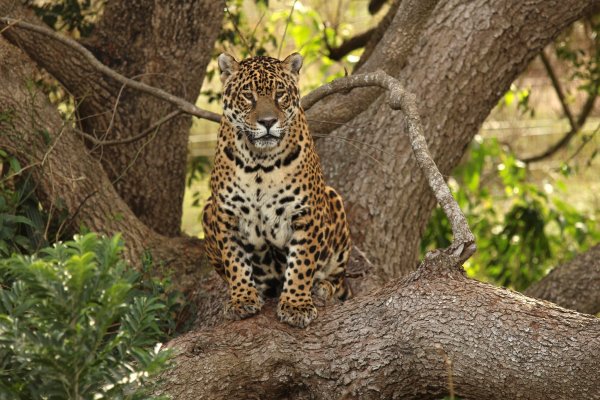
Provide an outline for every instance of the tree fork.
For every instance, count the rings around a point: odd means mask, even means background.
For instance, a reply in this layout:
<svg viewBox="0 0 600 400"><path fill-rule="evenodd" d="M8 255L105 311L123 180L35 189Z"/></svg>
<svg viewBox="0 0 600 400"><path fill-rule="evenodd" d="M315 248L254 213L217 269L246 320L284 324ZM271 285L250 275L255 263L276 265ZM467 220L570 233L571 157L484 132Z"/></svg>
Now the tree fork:
<svg viewBox="0 0 600 400"><path fill-rule="evenodd" d="M406 59L407 63L396 76L388 71L389 64L399 64L395 57L382 58L383 63L379 67L402 82L416 96L428 146L441 173L447 177L458 163L471 140L492 108L514 79L547 44L571 23L591 10L598 0L536 0L524 2L516 0L487 1L449 0L438 4L426 20L417 40ZM352 230L353 241L366 253L370 260L389 277L401 276L414 270L419 252L419 244L435 203L426 181L416 170L416 163L406 137L402 134L405 124L405 114L391 111L384 104L385 99L380 96L374 102L364 103L357 89L349 95L334 96L318 104L325 105L331 103L334 110L345 110L358 103L363 104L348 123L337 124L332 134L362 143L358 156L342 149L340 142L333 140L318 140L317 146L327 181L343 195L350 224L361 228ZM402 40L389 30L376 47L383 53L395 49L394 43ZM322 120L329 110L316 105L308 111L307 117ZM378 164L363 156L372 148L386 148L377 154Z"/></svg>

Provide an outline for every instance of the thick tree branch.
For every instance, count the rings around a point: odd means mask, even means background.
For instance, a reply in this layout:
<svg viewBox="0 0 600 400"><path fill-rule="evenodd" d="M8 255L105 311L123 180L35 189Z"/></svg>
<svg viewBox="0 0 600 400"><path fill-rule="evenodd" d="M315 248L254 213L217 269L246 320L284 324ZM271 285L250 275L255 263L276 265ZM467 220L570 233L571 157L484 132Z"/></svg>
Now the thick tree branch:
<svg viewBox="0 0 600 400"><path fill-rule="evenodd" d="M395 17L398 9L401 3L401 0L393 0L386 14L378 24L365 47L360 59L355 66L355 70L360 69L362 65L368 60L375 49L377 45L384 35L387 29L389 28Z"/></svg>
<svg viewBox="0 0 600 400"><path fill-rule="evenodd" d="M559 150L570 143L571 139L581 130L593 108L597 95L597 88L593 88L588 95L587 99L577 119L576 120L566 100L563 90L551 64L543 50L540 57L554 88L564 113L569 122L570 130L558 141L547 149L537 155L526 157L522 161L526 163L531 163L540 161L552 156Z"/></svg>
<svg viewBox="0 0 600 400"><path fill-rule="evenodd" d="M583 313L594 314L600 313L600 244L577 256L572 260L553 269L548 275L529 287L525 292L526 295L553 302L563 307L575 310Z"/></svg>
<svg viewBox="0 0 600 400"><path fill-rule="evenodd" d="M462 398L493 399L521 398L534 399L592 399L600 393L597 368L600 363L600 320L465 278L456 257L443 255L433 260L426 260L417 272L402 280L396 280L370 295L347 301L343 305L321 309L319 318L307 330L298 330L276 322L272 303L264 307L262 313L250 319L223 324L212 329L180 336L168 345L176 351L175 367L163 375L160 393L168 393L178 400L214 398L359 399L438 399L449 392L448 382L452 380L454 393Z"/></svg>
<svg viewBox="0 0 600 400"><path fill-rule="evenodd" d="M426 20L423 33L411 51L409 61L396 77L416 96L429 149L442 175L447 176L459 161L472 138L501 95L535 56L565 28L588 11L592 5L588 0L536 0L525 2L514 0L452 0L438 3L430 19ZM386 276L398 276L414 270L419 251L419 243L435 202L425 179L416 172L414 159L406 135L399 134L405 128L405 117L403 113L389 111L382 96L353 111L350 122L335 125L334 135L361 142L361 151L356 154L345 150L344 144L333 139L318 140L317 145L328 182L343 194L350 222L358 228L352 230L354 241ZM358 95L360 89L354 89L350 95L331 96L344 98L336 107L344 111L364 98ZM322 120L329 112L319 108L330 99L324 99L309 110L307 117ZM363 156L373 146L385 149L376 155L380 162L375 163ZM393 52L393 36L381 40L379 44ZM397 62L393 57L387 62ZM391 27L387 32L392 35Z"/></svg>
<svg viewBox="0 0 600 400"><path fill-rule="evenodd" d="M192 112L199 111L193 105L197 97L220 25L224 7L224 0L183 0L174 7L168 3L149 0L141 0L134 2L108 2L104 5L102 17L97 21L92 36L79 40L85 47L76 47L77 41L61 40L60 36L50 39L52 31L46 28L47 36L15 25L4 31L3 36L19 46L30 58L56 78L75 99L79 129L101 142L120 143L112 146L99 146L91 140L84 141L102 164L120 196L142 222L156 231L168 236L176 236L180 233L189 130L192 120L188 114L164 122L157 130L170 133L153 135L153 141L135 140L142 132L155 123L155 118L169 114L176 109L170 102L122 84L126 82L138 88L151 87L160 88L159 95L171 100ZM0 17L7 17L37 26L41 25L36 17L17 0L0 0ZM217 114L198 112L210 118L218 119ZM120 76L105 74L112 70ZM133 83L120 77L128 77Z"/></svg>

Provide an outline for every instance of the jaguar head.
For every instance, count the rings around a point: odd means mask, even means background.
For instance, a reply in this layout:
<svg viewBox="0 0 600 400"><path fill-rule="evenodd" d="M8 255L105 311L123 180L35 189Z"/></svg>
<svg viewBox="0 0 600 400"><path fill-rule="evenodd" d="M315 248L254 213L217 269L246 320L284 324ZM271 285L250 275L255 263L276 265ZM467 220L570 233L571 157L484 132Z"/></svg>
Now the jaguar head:
<svg viewBox="0 0 600 400"><path fill-rule="evenodd" d="M261 56L249 58L239 62L226 52L219 56L218 60L223 86L223 115L241 137L250 147L264 151L275 148L280 144L288 132L291 123L300 109L300 100L298 84L298 77L302 62L302 55L295 53L282 60Z"/></svg>

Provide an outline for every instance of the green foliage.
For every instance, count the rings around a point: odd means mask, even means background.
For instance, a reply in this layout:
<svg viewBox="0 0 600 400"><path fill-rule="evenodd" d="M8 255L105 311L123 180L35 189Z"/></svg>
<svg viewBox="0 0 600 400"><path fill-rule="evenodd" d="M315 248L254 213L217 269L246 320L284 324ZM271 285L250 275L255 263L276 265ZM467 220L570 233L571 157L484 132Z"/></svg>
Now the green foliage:
<svg viewBox="0 0 600 400"><path fill-rule="evenodd" d="M161 296L146 293L140 274L131 270L121 258L122 246L119 237L101 238L94 234L88 234L43 250L34 257L17 255L0 261L0 280L2 284L0 295L0 398L21 399L41 398L50 399L148 399L148 381L167 366L169 354L157 345L165 336L161 329L166 323L162 320L168 317L168 306Z"/></svg>
<svg viewBox="0 0 600 400"><path fill-rule="evenodd" d="M535 111L529 104L530 96L531 92L530 88L519 88L513 83L510 88L505 94L501 100L500 106L504 106L508 107L515 103L517 110L523 114L529 114L529 116L533 118L535 115Z"/></svg>
<svg viewBox="0 0 600 400"><path fill-rule="evenodd" d="M164 268L158 268L153 259L150 253L145 253L142 262L141 270L138 274L137 283L134 287L133 295L139 296L143 295L158 299L164 304L164 308L160 312L158 318L158 323L161 333L160 340L165 342L178 334L189 330L189 325L194 321L189 315L194 312L191 304L186 303L183 293L174 288L171 276L172 271Z"/></svg>
<svg viewBox="0 0 600 400"><path fill-rule="evenodd" d="M468 160L458 167L449 182L452 192L465 214L477 240L478 251L465 266L470 275L521 291L546 274L548 269L582 251L600 239L600 233L595 218L578 210L553 193L564 185L558 180L555 187L546 182L542 189L527 181L528 172L523 163L516 159L514 155L501 147L495 139L483 140L478 136L471 145ZM421 245L423 252L432 248L449 246L452 235L448 222L439 206L434 212Z"/></svg>

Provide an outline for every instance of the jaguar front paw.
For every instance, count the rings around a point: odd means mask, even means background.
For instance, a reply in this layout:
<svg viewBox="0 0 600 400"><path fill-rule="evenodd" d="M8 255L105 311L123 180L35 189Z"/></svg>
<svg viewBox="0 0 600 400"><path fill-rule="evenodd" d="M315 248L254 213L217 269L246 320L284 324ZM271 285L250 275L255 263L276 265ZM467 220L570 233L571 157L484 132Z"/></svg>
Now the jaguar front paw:
<svg viewBox="0 0 600 400"><path fill-rule="evenodd" d="M301 328L305 328L313 320L317 317L317 310L312 301L296 304L285 301L280 301L277 310L277 314L280 320L289 324L290 325Z"/></svg>
<svg viewBox="0 0 600 400"><path fill-rule="evenodd" d="M257 293L253 293L250 295L246 295L239 298L232 298L225 304L224 313L226 318L233 320L238 320L250 317L260 311L264 302Z"/></svg>

